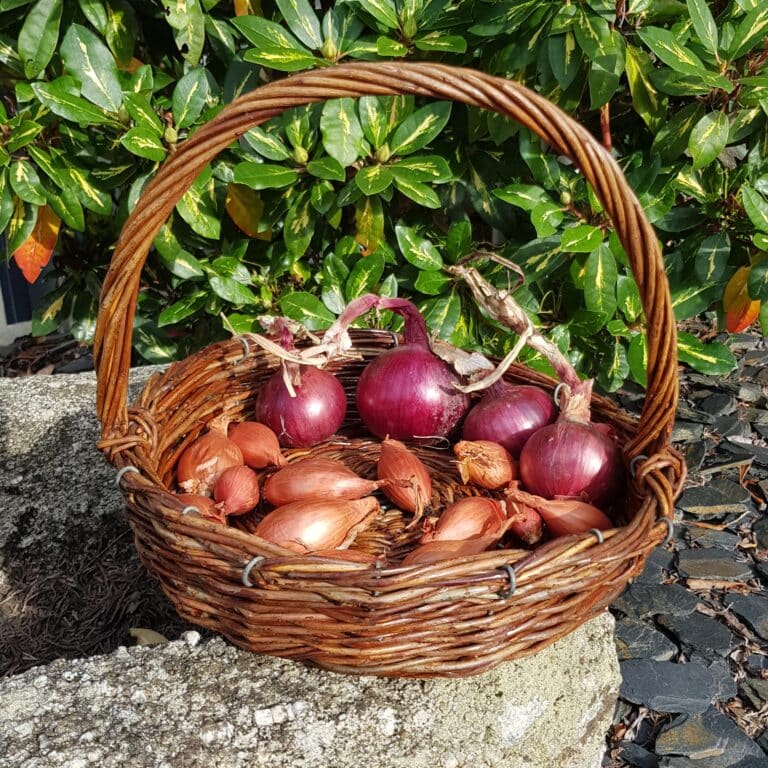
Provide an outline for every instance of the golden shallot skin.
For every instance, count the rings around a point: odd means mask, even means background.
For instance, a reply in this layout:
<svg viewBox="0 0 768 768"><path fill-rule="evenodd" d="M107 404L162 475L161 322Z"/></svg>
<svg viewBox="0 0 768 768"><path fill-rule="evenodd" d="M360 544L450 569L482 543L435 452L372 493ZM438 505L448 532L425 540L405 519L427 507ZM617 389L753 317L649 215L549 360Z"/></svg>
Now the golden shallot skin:
<svg viewBox="0 0 768 768"><path fill-rule="evenodd" d="M421 517L425 509L430 504L432 492L431 478L424 463L400 441L392 439L384 439L381 444L381 449L377 467L377 475L380 480L385 480L391 483L382 488L383 493L399 508L414 513L414 517L408 527L413 527Z"/></svg>
<svg viewBox="0 0 768 768"><path fill-rule="evenodd" d="M353 542L358 533L370 525L380 509L378 502L373 496L356 500L329 499L293 502L282 506L267 514L254 531L256 535L300 554L331 549L345 549Z"/></svg>

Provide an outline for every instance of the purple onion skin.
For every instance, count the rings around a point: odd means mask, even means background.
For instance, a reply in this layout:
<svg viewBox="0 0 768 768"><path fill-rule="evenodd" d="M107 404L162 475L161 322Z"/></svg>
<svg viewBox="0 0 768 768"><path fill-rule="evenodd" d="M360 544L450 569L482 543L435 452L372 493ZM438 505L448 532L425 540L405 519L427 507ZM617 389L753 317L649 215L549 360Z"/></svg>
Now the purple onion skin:
<svg viewBox="0 0 768 768"><path fill-rule="evenodd" d="M609 508L614 501L623 475L623 469L618 448L615 442L602 431L589 424L559 420L555 423L541 428L527 441L521 452L519 468L522 484L530 492L548 499L559 497L577 497L602 509Z"/></svg>
<svg viewBox="0 0 768 768"><path fill-rule="evenodd" d="M384 353L367 365L358 382L356 398L361 419L371 433L382 439L387 437L402 440L433 436L447 436L456 426L469 407L469 397L453 387L454 377L448 366L427 348L417 344L406 344Z"/></svg>
<svg viewBox="0 0 768 768"><path fill-rule="evenodd" d="M291 397L283 380L282 370L278 370L260 390L255 409L256 419L271 428L278 437L280 445L284 447L309 447L330 438L340 427L346 414L346 395L340 382L330 372L307 366L301 368L301 385L295 387L296 397Z"/></svg>
<svg viewBox="0 0 768 768"><path fill-rule="evenodd" d="M525 443L535 432L554 421L557 415L557 409L551 396L538 387L526 385L512 385L505 382L499 382L492 386L479 402L470 411L464 423L463 430L463 439L471 441L486 440L498 443L505 447L513 457L518 458Z"/></svg>

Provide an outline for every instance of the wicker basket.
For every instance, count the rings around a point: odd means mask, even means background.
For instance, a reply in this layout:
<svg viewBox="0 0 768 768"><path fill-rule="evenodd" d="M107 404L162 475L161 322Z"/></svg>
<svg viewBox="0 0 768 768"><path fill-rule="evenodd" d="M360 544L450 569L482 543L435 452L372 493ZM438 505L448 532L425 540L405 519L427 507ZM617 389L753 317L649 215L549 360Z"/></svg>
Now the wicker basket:
<svg viewBox="0 0 768 768"><path fill-rule="evenodd" d="M181 146L149 184L123 228L103 289L95 345L98 380L97 408L103 430L100 446L117 469L139 555L183 618L216 631L250 651L304 660L344 673L423 677L472 675L543 648L601 612L642 567L649 552L670 534L674 500L686 474L683 462L669 444L678 391L675 323L657 239L616 163L584 129L545 99L513 82L471 70L424 63L353 63L299 74L269 84L237 99ZM621 527L606 532L601 542L592 534L558 538L532 551L500 550L428 565L398 567L396 559L416 541L397 513L386 513L362 538L364 547L389 551L391 564L381 568L296 555L236 527L225 527L187 514L171 492L175 462L185 446L199 435L210 419L226 411L234 418L251 418L254 394L278 361L236 339L211 346L151 378L133 406L126 402L133 320L142 267L154 237L182 195L209 161L246 131L292 107L332 98L403 93L457 101L505 114L535 132L559 153L572 159L596 191L628 255L640 292L647 322L648 382L642 415L637 423L601 397L593 398L594 413L617 428L631 476ZM343 457L364 473L372 468L378 446L364 437L352 412L343 437L318 447L314 452ZM448 454L423 449L443 499L457 490L447 475ZM391 333L356 332L353 343L366 361L393 343ZM506 378L552 389L554 381L521 367L512 368ZM358 361L332 366L350 391L364 363Z"/></svg>

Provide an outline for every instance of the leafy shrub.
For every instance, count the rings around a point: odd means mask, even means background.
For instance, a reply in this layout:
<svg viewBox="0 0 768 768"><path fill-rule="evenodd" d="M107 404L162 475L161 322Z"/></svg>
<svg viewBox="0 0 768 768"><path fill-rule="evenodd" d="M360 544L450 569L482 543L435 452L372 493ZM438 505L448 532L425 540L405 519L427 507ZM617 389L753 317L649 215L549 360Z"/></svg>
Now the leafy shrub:
<svg viewBox="0 0 768 768"><path fill-rule="evenodd" d="M35 333L46 333L70 317L75 337L88 341L93 333L99 287L120 225L160 163L176 145L239 93L287 73L353 59L416 59L470 66L525 82L572 114L611 147L662 240L676 316L681 321L704 312L732 332L744 329L759 317L768 328L768 132L767 5L756 0L721 2L662 0L563 2L556 0L335 0L316 12L306 0L235 0L234 4L197 0L128 3L123 0L0 0L0 61L3 83L13 84L13 97L4 100L0 144L0 232L31 280L55 247L52 293L34 320ZM134 337L135 350L147 361L169 361L226 334L221 315L238 331L257 329L259 315L283 313L317 329L326 325L347 301L369 290L415 297L434 332L463 347L503 354L510 339L479 314L464 290L440 268L477 248L496 249L522 266L527 280L516 296L586 373L596 375L604 390L616 390L627 377L645 383L643 312L626 257L599 204L579 173L527 131L497 116L457 105L402 97L342 99L291 111L250 132L215 160L187 192L156 239L143 278ZM706 373L725 373L736 364L727 347L682 333L679 358ZM490 261L483 271L501 286L508 277Z"/></svg>

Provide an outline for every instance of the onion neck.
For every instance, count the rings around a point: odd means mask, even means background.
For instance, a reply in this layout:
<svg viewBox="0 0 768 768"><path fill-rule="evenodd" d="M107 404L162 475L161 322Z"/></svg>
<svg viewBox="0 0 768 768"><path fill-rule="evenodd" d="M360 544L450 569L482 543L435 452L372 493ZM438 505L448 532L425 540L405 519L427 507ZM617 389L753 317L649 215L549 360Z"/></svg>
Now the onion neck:
<svg viewBox="0 0 768 768"><path fill-rule="evenodd" d="M592 378L579 382L574 386L567 386L563 388L559 397L560 414L557 420L591 424L591 411L590 407L593 383Z"/></svg>
<svg viewBox="0 0 768 768"><path fill-rule="evenodd" d="M405 299L382 297L378 302L378 308L393 311L402 316L405 321L404 337L406 344L412 344L430 349L428 330L423 316L414 303Z"/></svg>

